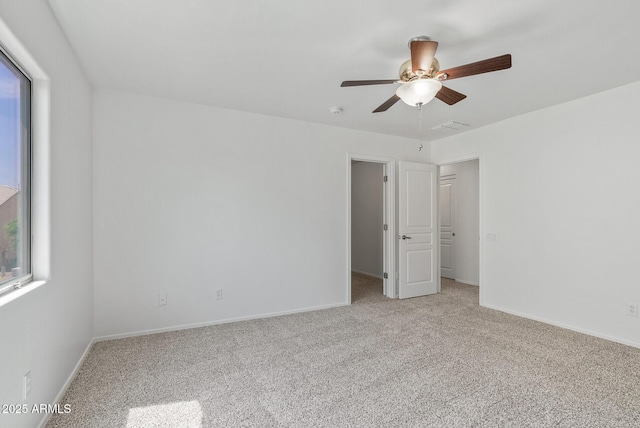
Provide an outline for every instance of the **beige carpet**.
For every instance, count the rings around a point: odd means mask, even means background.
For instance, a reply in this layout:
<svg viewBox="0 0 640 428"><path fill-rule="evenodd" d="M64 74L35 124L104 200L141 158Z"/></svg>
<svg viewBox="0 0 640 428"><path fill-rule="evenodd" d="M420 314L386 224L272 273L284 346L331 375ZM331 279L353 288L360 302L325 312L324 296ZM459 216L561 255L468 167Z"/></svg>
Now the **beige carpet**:
<svg viewBox="0 0 640 428"><path fill-rule="evenodd" d="M347 307L97 343L61 403L71 405L72 413L55 415L47 427L477 427L640 427L640 350L479 307L477 288L446 280L439 295L398 301L383 297L380 280L353 278L353 304Z"/></svg>

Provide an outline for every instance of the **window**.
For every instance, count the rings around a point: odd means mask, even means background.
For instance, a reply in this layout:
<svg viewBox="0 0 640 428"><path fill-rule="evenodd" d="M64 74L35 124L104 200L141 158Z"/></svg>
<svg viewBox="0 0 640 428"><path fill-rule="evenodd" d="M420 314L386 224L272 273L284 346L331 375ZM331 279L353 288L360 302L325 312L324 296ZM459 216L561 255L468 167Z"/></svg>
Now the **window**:
<svg viewBox="0 0 640 428"><path fill-rule="evenodd" d="M31 219L30 209L31 175L31 81L1 48L0 51L0 294L17 288L31 279L31 235L30 231Z"/></svg>

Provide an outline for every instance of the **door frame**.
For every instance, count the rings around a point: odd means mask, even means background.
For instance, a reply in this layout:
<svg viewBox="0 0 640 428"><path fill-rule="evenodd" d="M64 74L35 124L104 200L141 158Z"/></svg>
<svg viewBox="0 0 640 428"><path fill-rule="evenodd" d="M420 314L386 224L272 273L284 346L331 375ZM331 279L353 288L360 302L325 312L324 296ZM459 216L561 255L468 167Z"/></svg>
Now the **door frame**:
<svg viewBox="0 0 640 428"><path fill-rule="evenodd" d="M388 230L383 233L383 272L388 273L388 278L383 279L383 295L392 298L397 298L397 288L395 258L396 260L395 243L396 229L395 218L396 194L395 196L396 178L395 164L397 159L387 157L363 154L347 153L347 184L346 243L347 248L346 255L347 260L346 285L346 302L351 305L351 270L352 266L351 253L352 248L351 241L351 225L352 217L351 213L352 191L352 161L359 161L383 164L384 175L388 177L386 184L383 188L383 223L388 225Z"/></svg>
<svg viewBox="0 0 640 428"><path fill-rule="evenodd" d="M483 239L485 232L484 222L483 181L483 156L479 153L473 153L465 155L449 158L445 160L441 160L437 163L438 167L438 175L440 180L440 167L446 165L475 160L478 160L478 203L479 207L478 212L478 220L479 246L478 250L479 254L478 269L479 305L484 307L484 301L485 287L481 286L484 284L484 265L485 239ZM442 260L438 260L438 264L439 266ZM438 186L438 192L440 187Z"/></svg>

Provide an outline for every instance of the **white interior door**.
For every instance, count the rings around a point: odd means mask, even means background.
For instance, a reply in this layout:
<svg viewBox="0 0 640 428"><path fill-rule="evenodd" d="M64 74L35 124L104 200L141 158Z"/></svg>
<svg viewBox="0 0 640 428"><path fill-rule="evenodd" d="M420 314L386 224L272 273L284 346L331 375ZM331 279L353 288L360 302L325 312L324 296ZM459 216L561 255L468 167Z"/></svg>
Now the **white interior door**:
<svg viewBox="0 0 640 428"><path fill-rule="evenodd" d="M399 298L407 298L437 293L439 286L437 242L437 193L438 187L437 166L410 162L399 162L399 271Z"/></svg>
<svg viewBox="0 0 640 428"><path fill-rule="evenodd" d="M455 279L455 267L456 263L455 238L456 212L456 180L455 175L444 177L440 180L440 237L441 276L446 278Z"/></svg>

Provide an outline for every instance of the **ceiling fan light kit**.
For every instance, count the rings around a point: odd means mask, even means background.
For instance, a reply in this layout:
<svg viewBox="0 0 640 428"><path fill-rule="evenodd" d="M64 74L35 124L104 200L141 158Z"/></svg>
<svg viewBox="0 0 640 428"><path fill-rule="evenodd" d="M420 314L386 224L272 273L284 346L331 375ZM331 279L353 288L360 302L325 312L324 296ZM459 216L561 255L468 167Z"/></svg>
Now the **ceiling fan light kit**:
<svg viewBox="0 0 640 428"><path fill-rule="evenodd" d="M396 90L396 94L402 101L411 106L417 106L419 109L423 105L431 101L442 88L442 84L438 80L430 79L416 79L402 85Z"/></svg>
<svg viewBox="0 0 640 428"><path fill-rule="evenodd" d="M440 71L439 61L434 56L439 43L426 36L419 36L410 39L408 44L411 52L411 58L402 64L399 71L400 79L343 81L341 87L386 84L396 83L401 85L394 95L373 111L375 113L384 112L400 100L411 106L415 106L419 109L435 97L449 105L452 105L466 98L467 96L442 85L442 81L511 68L511 55L508 54L464 65Z"/></svg>

